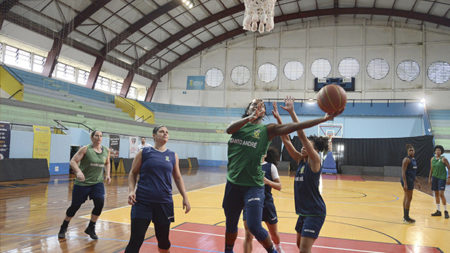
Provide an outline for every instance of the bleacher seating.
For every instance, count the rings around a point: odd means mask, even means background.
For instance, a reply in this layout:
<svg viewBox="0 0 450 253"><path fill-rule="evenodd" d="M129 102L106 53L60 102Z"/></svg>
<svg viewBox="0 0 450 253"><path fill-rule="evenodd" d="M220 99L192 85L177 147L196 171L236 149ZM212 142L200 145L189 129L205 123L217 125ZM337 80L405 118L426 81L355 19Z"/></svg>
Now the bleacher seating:
<svg viewBox="0 0 450 253"><path fill-rule="evenodd" d="M435 145L441 145L443 146L445 150L450 150L450 111L448 110L431 110L433 111L429 111L429 115L432 128L432 134L434 135L435 139Z"/></svg>

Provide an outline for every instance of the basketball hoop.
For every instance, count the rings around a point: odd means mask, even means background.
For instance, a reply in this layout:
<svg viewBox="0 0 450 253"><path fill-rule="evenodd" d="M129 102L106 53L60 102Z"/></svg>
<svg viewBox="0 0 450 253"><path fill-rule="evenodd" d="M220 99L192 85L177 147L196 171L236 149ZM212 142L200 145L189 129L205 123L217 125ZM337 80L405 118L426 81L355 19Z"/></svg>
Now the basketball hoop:
<svg viewBox="0 0 450 253"><path fill-rule="evenodd" d="M244 0L245 8L244 18L243 23L243 30L249 30L255 32L258 28L259 33L270 32L274 27L274 8L276 0ZM259 27L257 26L259 21Z"/></svg>

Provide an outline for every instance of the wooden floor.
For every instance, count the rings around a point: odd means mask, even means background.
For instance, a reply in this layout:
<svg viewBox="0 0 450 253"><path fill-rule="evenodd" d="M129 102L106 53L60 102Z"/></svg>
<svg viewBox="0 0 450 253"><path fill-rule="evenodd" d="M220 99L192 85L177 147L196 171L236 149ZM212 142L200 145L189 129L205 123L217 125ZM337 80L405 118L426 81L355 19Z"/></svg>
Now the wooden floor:
<svg viewBox="0 0 450 253"><path fill-rule="evenodd" d="M336 176L324 175L322 179L321 190L327 206L327 217L314 252L450 252L450 219L429 216L435 210L434 199L429 193L429 187L423 182L420 187L425 191L415 190L412 203L411 216L417 220L416 224L410 225L402 223L402 204L403 192L397 178L373 178L354 176ZM105 209L95 227L100 240L92 240L83 232L88 223L89 215L93 206L92 202L85 203L70 223L66 239L60 240L56 237L66 209L70 204L73 179L66 176L53 177L49 179L30 180L0 183L0 252L122 252L129 239L130 229L129 221L130 209L127 203L127 176L113 176L112 184L106 186L106 196ZM198 170L184 170L183 175L192 207L192 212L186 215L181 211L181 200L179 195L174 195L176 213L171 234L172 252L221 252L223 248L224 215L221 205L226 178L224 168L202 168ZM283 188L281 192L273 191L279 218L279 229L282 234L283 247L289 252L295 252L295 233L294 228L297 216L294 211L293 190L292 178L286 173L281 173ZM140 252L155 252L156 247L154 242L152 227L146 235L148 239ZM241 252L242 239L238 239L235 248L236 252ZM365 244L365 250L354 249L361 244ZM256 246L254 252L264 252Z"/></svg>

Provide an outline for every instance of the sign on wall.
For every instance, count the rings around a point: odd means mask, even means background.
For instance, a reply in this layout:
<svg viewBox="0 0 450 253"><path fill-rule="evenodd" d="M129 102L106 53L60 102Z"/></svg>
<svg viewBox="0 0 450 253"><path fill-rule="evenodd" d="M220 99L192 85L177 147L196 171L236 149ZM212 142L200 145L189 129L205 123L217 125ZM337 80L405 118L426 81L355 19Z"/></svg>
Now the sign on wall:
<svg viewBox="0 0 450 253"><path fill-rule="evenodd" d="M189 90L204 90L205 88L205 76L187 76L187 85L186 89Z"/></svg>
<svg viewBox="0 0 450 253"><path fill-rule="evenodd" d="M34 135L33 144L33 158L36 158L47 159L47 163L49 164L50 159L51 137L51 131L50 127L46 126L41 126L33 125L33 131Z"/></svg>
<svg viewBox="0 0 450 253"><path fill-rule="evenodd" d="M109 146L110 150L110 157L113 158L118 158L119 156L120 140L120 136L118 135L110 135L110 142Z"/></svg>
<svg viewBox="0 0 450 253"><path fill-rule="evenodd" d="M11 130L10 123L4 122L0 122L0 160L2 160L8 158L9 158L10 146L10 140Z"/></svg>
<svg viewBox="0 0 450 253"><path fill-rule="evenodd" d="M129 136L129 158L134 158L136 156L139 151L139 137L135 136L131 136L130 138Z"/></svg>

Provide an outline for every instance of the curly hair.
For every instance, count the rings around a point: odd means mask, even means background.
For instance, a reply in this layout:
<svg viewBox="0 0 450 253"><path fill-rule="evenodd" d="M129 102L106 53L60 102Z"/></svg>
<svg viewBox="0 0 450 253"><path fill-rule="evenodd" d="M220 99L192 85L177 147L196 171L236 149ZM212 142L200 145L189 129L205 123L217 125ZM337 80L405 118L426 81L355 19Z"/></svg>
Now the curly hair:
<svg viewBox="0 0 450 253"><path fill-rule="evenodd" d="M328 137L324 137L313 135L314 136L309 136L308 139L313 142L314 146L315 149L319 152L324 152L328 151Z"/></svg>
<svg viewBox="0 0 450 253"><path fill-rule="evenodd" d="M269 147L267 151L266 156L264 160L269 163L271 163L277 166L278 163L280 159L280 155L278 150L274 147Z"/></svg>
<svg viewBox="0 0 450 253"><path fill-rule="evenodd" d="M242 113L242 118L244 118L250 115L249 113L248 115L248 111L250 107L253 103L253 99L248 105L245 110L243 114ZM264 103L263 104L263 105L266 110L266 106L262 99L257 99L255 100L259 100ZM266 117L267 115L267 110L265 113Z"/></svg>
<svg viewBox="0 0 450 253"><path fill-rule="evenodd" d="M437 150L435 149L440 149L441 150L441 154L444 154L445 151L443 146L441 145L436 145L434 149L435 152Z"/></svg>

